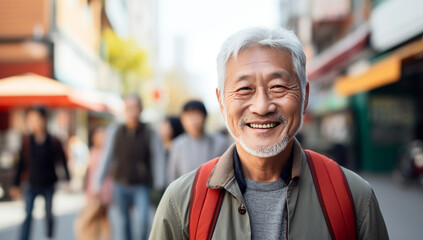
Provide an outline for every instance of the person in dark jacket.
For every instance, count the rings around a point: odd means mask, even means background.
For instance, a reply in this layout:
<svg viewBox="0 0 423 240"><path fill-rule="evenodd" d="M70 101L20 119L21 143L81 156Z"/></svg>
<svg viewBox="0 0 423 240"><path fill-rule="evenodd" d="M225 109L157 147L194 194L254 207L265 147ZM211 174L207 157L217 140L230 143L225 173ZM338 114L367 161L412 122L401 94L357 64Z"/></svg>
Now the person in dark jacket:
<svg viewBox="0 0 423 240"><path fill-rule="evenodd" d="M151 201L151 188L161 189L164 187L165 180L164 161L165 163L163 146L159 136L150 126L144 123L139 120L142 110L142 105L140 97L136 94L130 94L124 98L125 104L125 123L110 129L105 138L113 140L105 143L104 165L100 167L99 173L98 186L106 179L106 176L110 176L114 179L113 190L113 204L118 213L112 221L116 221L113 228L115 238L129 240L133 239L131 225L131 211L133 205L134 207L134 215L139 221L135 232L136 232L140 239L147 239L149 231L149 209Z"/></svg>
<svg viewBox="0 0 423 240"><path fill-rule="evenodd" d="M43 196L45 200L45 206L47 225L47 239L51 239L53 235L54 220L52 210L52 203L55 185L58 179L55 169L56 163L60 162L63 166L66 178L69 182L70 177L67 165L65 153L59 140L55 137L48 133L46 128L47 114L46 109L42 107L34 107L28 110L27 115L28 128L30 132L29 136L24 136L21 149L14 182L14 187L11 188L11 196L15 199L21 195L19 187L23 181L27 182L27 186L24 197L25 205L25 211L26 215L21 232L21 240L29 240L32 218L32 213L35 198L39 195Z"/></svg>

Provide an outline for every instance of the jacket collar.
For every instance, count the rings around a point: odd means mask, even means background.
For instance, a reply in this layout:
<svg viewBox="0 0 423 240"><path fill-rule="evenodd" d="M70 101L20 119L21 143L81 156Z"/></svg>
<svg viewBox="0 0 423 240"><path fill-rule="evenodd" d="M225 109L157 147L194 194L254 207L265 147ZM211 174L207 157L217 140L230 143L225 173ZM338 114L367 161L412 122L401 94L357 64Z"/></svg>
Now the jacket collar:
<svg viewBox="0 0 423 240"><path fill-rule="evenodd" d="M235 143L228 148L228 149L220 158L218 162L210 175L207 185L208 188L216 189L223 188L228 184L230 180L234 178L235 174L234 175L233 153L234 153Z"/></svg>
<svg viewBox="0 0 423 240"><path fill-rule="evenodd" d="M235 144L232 144L227 151L223 154L218 162L214 168L208 180L207 187L213 189L225 188L230 181L235 178L234 163L234 156ZM291 175L291 179L298 178L300 177L303 155L303 151L299 142L294 138L293 140L294 142L292 150L293 158Z"/></svg>
<svg viewBox="0 0 423 240"><path fill-rule="evenodd" d="M137 126L134 131L133 129L132 131L125 125L123 125L123 127L125 134L133 134L137 135L142 131L145 129L146 125L147 124L143 124L145 123L139 121Z"/></svg>

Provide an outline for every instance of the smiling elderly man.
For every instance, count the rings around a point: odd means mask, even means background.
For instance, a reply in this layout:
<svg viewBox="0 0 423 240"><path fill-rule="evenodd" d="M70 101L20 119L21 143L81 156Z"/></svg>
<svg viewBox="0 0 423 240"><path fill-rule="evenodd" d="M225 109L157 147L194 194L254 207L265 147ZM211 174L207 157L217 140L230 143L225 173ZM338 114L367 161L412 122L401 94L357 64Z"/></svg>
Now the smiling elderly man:
<svg viewBox="0 0 423 240"><path fill-rule="evenodd" d="M222 114L229 130L237 142L219 158L211 161L195 171L187 174L172 183L166 191L156 213L150 239L351 239L388 239L387 231L376 198L370 185L351 171L338 167L334 162L319 154L303 150L295 137L302 124L302 118L308 103L309 87L305 71L305 56L300 42L293 32L282 29L274 30L256 27L243 30L234 34L224 42L217 59L219 82L216 92ZM326 162L329 167L321 171L322 162Z"/></svg>

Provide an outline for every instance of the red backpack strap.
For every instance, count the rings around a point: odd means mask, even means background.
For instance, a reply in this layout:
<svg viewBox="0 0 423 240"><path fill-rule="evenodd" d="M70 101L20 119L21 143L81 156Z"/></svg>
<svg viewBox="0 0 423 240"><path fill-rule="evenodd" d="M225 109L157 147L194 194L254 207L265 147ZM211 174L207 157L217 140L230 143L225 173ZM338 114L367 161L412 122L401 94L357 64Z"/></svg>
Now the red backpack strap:
<svg viewBox="0 0 423 240"><path fill-rule="evenodd" d="M218 189L211 189L207 187L207 182L214 167L220 158L216 158L204 164L198 168L192 186L190 198L189 219L189 234L190 240L199 239L197 240L211 239L217 220L225 191Z"/></svg>
<svg viewBox="0 0 423 240"><path fill-rule="evenodd" d="M355 210L354 203L349 186L343 171L339 165L334 161L320 154L306 149L305 151L318 198L332 239L356 239Z"/></svg>

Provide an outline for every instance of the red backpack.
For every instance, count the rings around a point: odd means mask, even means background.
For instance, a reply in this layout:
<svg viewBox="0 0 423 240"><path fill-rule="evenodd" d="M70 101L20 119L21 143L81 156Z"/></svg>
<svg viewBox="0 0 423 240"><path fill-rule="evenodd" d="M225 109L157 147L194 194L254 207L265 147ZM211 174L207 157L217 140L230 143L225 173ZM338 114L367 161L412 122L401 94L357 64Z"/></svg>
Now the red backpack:
<svg viewBox="0 0 423 240"><path fill-rule="evenodd" d="M325 156L309 150L305 150L306 155L318 198L332 239L356 239L355 211L353 199L344 173L338 164ZM211 239L213 234L222 203L224 191L220 189L211 189L206 186L207 182L214 167L220 159L216 158L204 164L197 170L191 190L189 216L189 236L191 240L196 240Z"/></svg>

